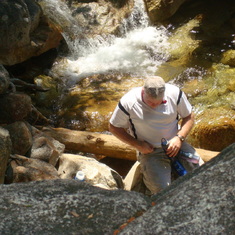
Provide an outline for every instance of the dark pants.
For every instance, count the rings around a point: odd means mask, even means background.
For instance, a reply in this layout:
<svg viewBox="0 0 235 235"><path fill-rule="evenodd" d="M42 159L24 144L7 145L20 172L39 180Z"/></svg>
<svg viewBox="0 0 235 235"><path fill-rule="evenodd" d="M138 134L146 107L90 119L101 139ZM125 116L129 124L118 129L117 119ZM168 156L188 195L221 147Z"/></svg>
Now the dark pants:
<svg viewBox="0 0 235 235"><path fill-rule="evenodd" d="M157 193L171 184L172 178L171 180L172 174L171 160L166 156L166 155L162 148L157 148L159 149L155 149L152 153L144 155L145 154L140 154L138 158L139 162L140 162L141 168L143 175L143 180L146 186L151 192L152 194L156 194ZM199 164L195 164L187 161L187 160L179 158L180 161L188 172L192 171L196 168L203 164L203 160L201 158ZM198 155L193 147L186 142L184 142L181 149L186 152L190 152L190 153Z"/></svg>

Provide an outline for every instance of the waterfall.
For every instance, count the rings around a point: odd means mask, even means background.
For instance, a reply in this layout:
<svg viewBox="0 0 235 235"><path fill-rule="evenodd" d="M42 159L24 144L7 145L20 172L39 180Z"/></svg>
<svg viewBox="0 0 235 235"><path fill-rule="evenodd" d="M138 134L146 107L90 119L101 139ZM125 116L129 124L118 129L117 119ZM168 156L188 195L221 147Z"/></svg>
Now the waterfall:
<svg viewBox="0 0 235 235"><path fill-rule="evenodd" d="M127 73L136 76L152 75L156 73L157 67L168 58L167 49L169 45L167 41L167 30L162 26L158 27L154 27L149 24L148 17L145 11L143 0L136 0L134 8L131 15L126 19L124 19L120 30L122 36L116 37L112 35L104 37L101 35L92 39L88 39L83 36L81 38L83 28L78 25L74 25L74 20L71 13L67 7L61 5L65 4L56 0L41 0L45 4L44 9L50 16L58 25L60 20L66 21L66 27L62 28L64 37L73 55L72 57L66 58L59 63L55 64L51 72L51 76L61 77L63 79L67 79L71 82L76 82L85 77L94 74L104 74L112 72L119 73ZM73 41L69 39L73 37Z"/></svg>

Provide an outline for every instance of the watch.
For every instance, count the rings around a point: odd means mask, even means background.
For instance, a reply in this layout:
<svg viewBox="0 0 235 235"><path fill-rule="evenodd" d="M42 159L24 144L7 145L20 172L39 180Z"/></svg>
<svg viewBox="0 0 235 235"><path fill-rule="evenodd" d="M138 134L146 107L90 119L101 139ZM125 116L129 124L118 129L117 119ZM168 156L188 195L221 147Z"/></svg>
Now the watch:
<svg viewBox="0 0 235 235"><path fill-rule="evenodd" d="M182 136L178 134L175 136L178 136L182 143L183 141L184 143L185 137Z"/></svg>

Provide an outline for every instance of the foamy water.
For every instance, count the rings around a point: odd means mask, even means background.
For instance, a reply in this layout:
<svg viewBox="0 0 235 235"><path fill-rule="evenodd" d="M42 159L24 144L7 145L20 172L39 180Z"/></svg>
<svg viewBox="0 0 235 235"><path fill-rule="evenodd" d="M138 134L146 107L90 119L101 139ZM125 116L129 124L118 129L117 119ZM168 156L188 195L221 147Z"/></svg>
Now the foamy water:
<svg viewBox="0 0 235 235"><path fill-rule="evenodd" d="M123 24L121 28L122 36L120 37L116 37L112 36L104 38L101 35L96 38L88 40L87 39L83 46L80 40L79 42L79 37L72 42L69 40L69 36L64 37L74 55L69 58L66 58L62 61L54 65L50 75L60 77L71 81L72 82L76 82L85 77L94 74L104 74L112 72L123 73L127 73L135 75L153 75L156 71L159 65L165 61L168 57L167 49L169 45L167 41L167 30L163 27L158 28L149 26L148 18L144 8L143 0L136 0L135 6L132 13L128 19L123 20ZM71 14L66 7L66 11L58 11L57 14ZM69 22L70 18L65 16L61 17L57 17L57 21L61 18ZM76 32L66 32L65 30L64 34L68 33L76 36ZM77 31L78 27L72 27L71 30ZM45 0L46 3L49 0Z"/></svg>

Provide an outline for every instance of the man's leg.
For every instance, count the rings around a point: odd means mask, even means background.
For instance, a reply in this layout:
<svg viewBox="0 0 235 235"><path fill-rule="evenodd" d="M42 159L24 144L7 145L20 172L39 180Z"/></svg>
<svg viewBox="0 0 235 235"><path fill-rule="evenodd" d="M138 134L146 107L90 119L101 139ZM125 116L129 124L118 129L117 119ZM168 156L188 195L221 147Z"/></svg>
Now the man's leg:
<svg viewBox="0 0 235 235"><path fill-rule="evenodd" d="M152 153L144 155L140 155L139 158L140 163L143 175L143 180L148 189L150 190L152 194L156 194L156 193L170 185L171 181L171 163L169 158L167 157L162 149L157 149Z"/></svg>

